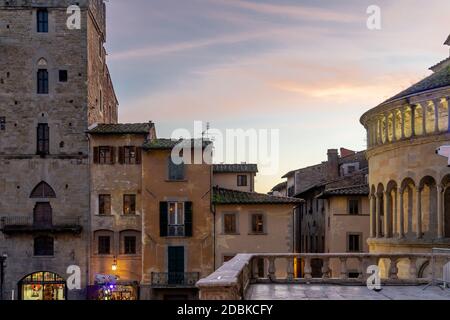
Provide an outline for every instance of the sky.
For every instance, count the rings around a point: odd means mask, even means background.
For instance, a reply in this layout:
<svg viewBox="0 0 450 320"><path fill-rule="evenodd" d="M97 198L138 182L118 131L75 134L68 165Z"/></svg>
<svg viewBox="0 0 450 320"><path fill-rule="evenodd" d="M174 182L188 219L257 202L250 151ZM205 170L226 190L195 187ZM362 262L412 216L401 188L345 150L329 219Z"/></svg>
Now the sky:
<svg viewBox="0 0 450 320"><path fill-rule="evenodd" d="M181 127L193 132L195 121L209 122L211 128L222 130L233 129L279 130L279 165L274 173L257 175L256 191L267 192L289 171L326 161L327 150L343 147L358 151L366 149L366 133L359 120L363 113L430 74L429 67L449 56L449 48L443 45L450 32L450 0L328 0L263 0L108 0L107 5L107 42L108 62L119 103L119 121L123 123L154 121L159 137L171 137L173 131ZM381 10L381 30L370 30L367 26L369 5L377 5Z"/></svg>

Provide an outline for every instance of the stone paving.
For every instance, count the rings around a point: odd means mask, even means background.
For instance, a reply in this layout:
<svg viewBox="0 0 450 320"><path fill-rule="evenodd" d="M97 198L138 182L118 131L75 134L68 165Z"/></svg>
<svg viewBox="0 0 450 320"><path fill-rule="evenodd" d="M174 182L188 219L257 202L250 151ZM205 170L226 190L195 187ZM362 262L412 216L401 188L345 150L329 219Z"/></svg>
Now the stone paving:
<svg viewBox="0 0 450 320"><path fill-rule="evenodd" d="M429 287L423 290L424 286L384 286L381 292L370 291L367 287L361 286L316 285L288 284L256 284L250 286L246 295L246 300L450 300L450 289L443 290L438 287Z"/></svg>

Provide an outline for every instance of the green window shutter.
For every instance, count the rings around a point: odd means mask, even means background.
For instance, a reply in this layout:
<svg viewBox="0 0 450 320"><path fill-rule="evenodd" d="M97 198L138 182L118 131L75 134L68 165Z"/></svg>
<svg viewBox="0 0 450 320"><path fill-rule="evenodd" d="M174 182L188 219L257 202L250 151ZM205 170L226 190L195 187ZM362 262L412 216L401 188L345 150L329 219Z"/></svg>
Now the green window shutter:
<svg viewBox="0 0 450 320"><path fill-rule="evenodd" d="M160 237L167 237L168 229L168 203L166 202L160 202Z"/></svg>
<svg viewBox="0 0 450 320"><path fill-rule="evenodd" d="M185 222L184 220L185 228L185 236L188 237L192 237L193 233L193 225L192 227L193 221L193 212L192 210L193 206L192 202L185 202Z"/></svg>

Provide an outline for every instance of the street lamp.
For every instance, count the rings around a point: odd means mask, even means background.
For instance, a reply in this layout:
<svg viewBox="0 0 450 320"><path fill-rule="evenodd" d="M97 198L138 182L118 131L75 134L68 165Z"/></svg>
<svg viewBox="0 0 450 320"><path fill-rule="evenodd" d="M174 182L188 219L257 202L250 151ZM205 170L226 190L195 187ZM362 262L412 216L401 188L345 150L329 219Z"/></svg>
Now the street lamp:
<svg viewBox="0 0 450 320"><path fill-rule="evenodd" d="M117 269L117 263L116 256L114 256L114 258L113 263L111 267L112 271L116 271Z"/></svg>

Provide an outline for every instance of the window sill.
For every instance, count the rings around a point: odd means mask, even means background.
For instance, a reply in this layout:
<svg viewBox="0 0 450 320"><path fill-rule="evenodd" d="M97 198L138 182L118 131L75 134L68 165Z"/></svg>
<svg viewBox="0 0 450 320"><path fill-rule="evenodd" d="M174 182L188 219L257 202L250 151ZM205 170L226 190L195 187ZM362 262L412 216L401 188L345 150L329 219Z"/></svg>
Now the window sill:
<svg viewBox="0 0 450 320"><path fill-rule="evenodd" d="M45 255L33 255L33 258L42 259L51 259L55 258L55 255L43 256Z"/></svg>
<svg viewBox="0 0 450 320"><path fill-rule="evenodd" d="M135 214L120 214L121 217L138 217L141 215Z"/></svg>
<svg viewBox="0 0 450 320"><path fill-rule="evenodd" d="M166 179L165 182L170 183L178 183L187 182L189 181L185 179L181 180L174 180Z"/></svg>
<svg viewBox="0 0 450 320"><path fill-rule="evenodd" d="M250 232L252 233L248 233L248 235L259 236L264 236L269 234L264 232L262 233L258 233L260 232L256 233Z"/></svg>
<svg viewBox="0 0 450 320"><path fill-rule="evenodd" d="M241 234L239 233L222 233L219 235L230 236L230 235L233 236L237 236Z"/></svg>

